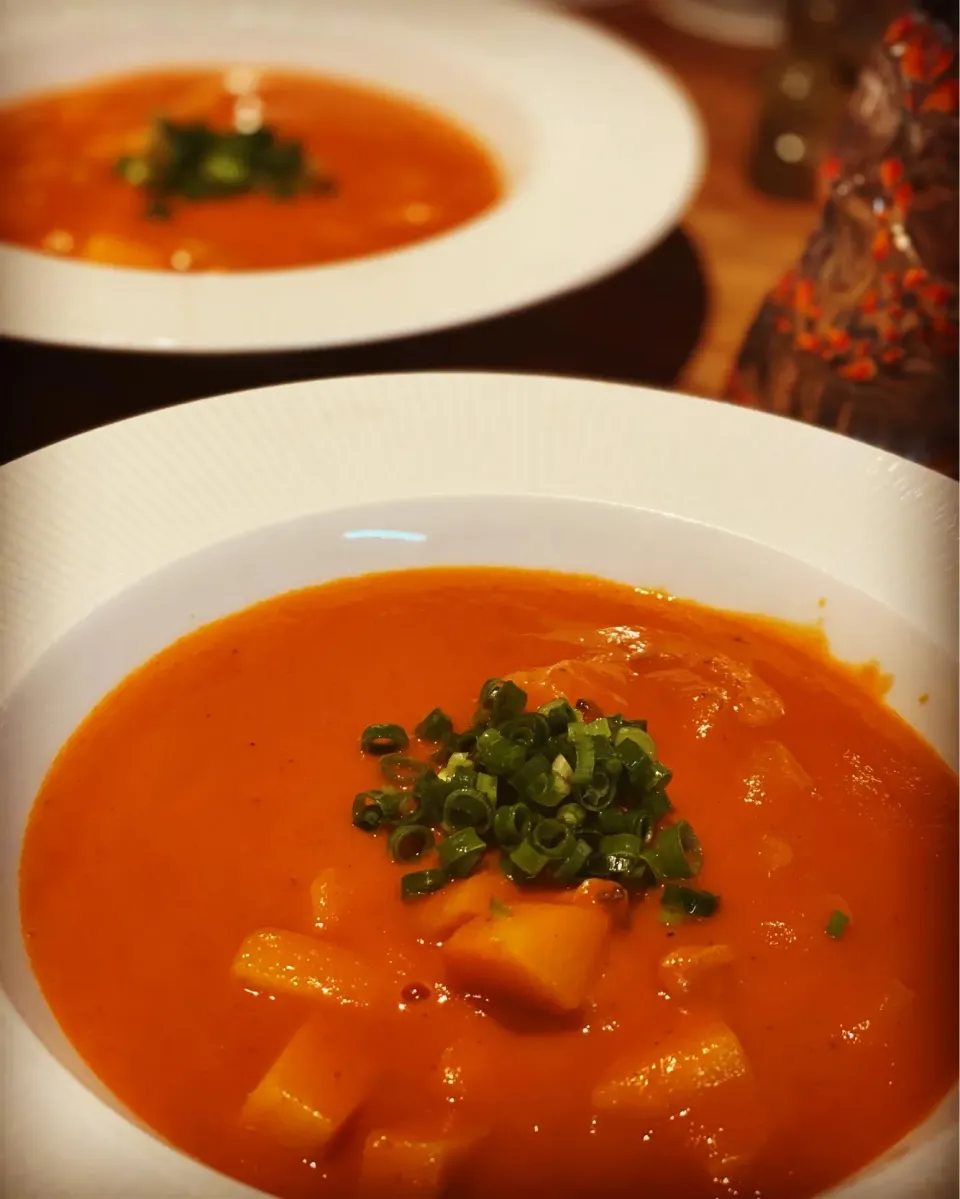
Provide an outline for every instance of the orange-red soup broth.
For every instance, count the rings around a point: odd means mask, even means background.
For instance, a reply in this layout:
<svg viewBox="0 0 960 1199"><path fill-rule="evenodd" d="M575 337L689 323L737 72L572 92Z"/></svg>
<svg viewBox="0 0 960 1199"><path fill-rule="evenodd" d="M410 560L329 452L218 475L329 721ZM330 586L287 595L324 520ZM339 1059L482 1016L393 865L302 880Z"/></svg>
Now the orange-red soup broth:
<svg viewBox="0 0 960 1199"><path fill-rule="evenodd" d="M444 116L406 99L342 80L301 73L237 69L167 70L118 77L11 102L0 109L0 241L65 257L125 267L160 270L245 271L314 266L394 250L446 232L479 216L499 200L503 186L498 165L471 134ZM143 190L128 183L115 169L118 158L144 153L156 117L178 122L199 121L223 133L252 117L285 139L300 140L308 157L335 180L334 194L302 194L283 201L261 193L173 203L168 220L149 219Z"/></svg>
<svg viewBox="0 0 960 1199"><path fill-rule="evenodd" d="M21 869L22 926L38 981L67 1035L114 1094L176 1147L278 1196L496 1195L810 1196L871 1160L926 1116L956 1080L956 776L880 699L869 674L837 665L813 635L588 578L494 569L433 570L370 576L283 595L191 633L134 672L91 713L58 756L38 796L26 836ZM521 893L495 866L425 899L404 903L383 839L352 826L353 795L378 783L377 763L359 752L359 731L376 720L412 728L438 702L465 728L484 678L513 674L536 704L558 692L648 720L661 757L675 771L669 795L704 845L700 885L723 897L716 916L665 926L650 894L621 922L576 893ZM544 992L484 994L494 896L501 923L493 936L516 946ZM832 910L852 918L840 940L824 932Z"/></svg>

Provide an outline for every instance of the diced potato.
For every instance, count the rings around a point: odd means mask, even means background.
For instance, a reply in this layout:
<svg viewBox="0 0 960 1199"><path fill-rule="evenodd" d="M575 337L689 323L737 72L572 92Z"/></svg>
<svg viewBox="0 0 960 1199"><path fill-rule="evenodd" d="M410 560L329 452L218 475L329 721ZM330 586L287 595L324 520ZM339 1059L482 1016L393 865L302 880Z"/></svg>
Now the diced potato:
<svg viewBox="0 0 960 1199"><path fill-rule="evenodd" d="M377 976L346 950L301 934L266 928L249 935L242 944L232 966L234 975L251 986L274 993L288 993L325 1001L344 1007L366 1008L376 1001L379 991Z"/></svg>
<svg viewBox="0 0 960 1199"><path fill-rule="evenodd" d="M650 1116L669 1115L686 1106L700 1093L729 1083L748 1074L748 1061L739 1040L728 1026L718 1021L677 1039L671 1046L621 1063L594 1089L593 1102L599 1111L623 1110Z"/></svg>
<svg viewBox="0 0 960 1199"><path fill-rule="evenodd" d="M147 245L129 239L107 234L94 234L87 238L80 252L80 257L86 260L103 264L135 268L152 269L161 269L165 264L162 256L159 251Z"/></svg>
<svg viewBox="0 0 960 1199"><path fill-rule="evenodd" d="M420 902L417 908L418 917L425 935L430 940L443 941L471 918L487 916L490 912L491 900L495 898L509 906L516 896L516 887L499 872L486 870L452 883L442 890Z"/></svg>
<svg viewBox="0 0 960 1199"><path fill-rule="evenodd" d="M258 1130L283 1145L314 1154L323 1148L367 1098L376 1079L369 1055L340 1028L328 1024L325 1016L316 1015L300 1028L258 1085L249 1095L242 1110L241 1123L246 1127Z"/></svg>
<svg viewBox="0 0 960 1199"><path fill-rule="evenodd" d="M442 947L452 984L463 990L517 999L552 1012L571 1012L582 1005L596 972L609 930L609 919L599 910L552 903L516 902L507 916L474 918L458 929Z"/></svg>
<svg viewBox="0 0 960 1199"><path fill-rule="evenodd" d="M690 946L674 950L662 959L659 966L660 979L672 993L683 993L688 991L704 976L733 961L734 955L730 947L724 944L704 946Z"/></svg>
<svg viewBox="0 0 960 1199"><path fill-rule="evenodd" d="M481 1138L480 1133L462 1133L443 1135L430 1139L417 1139L403 1133L376 1130L367 1137L363 1152L360 1187L362 1194L379 1197L389 1194L392 1199L406 1199L410 1197L425 1199L440 1195L447 1183L451 1168L465 1156Z"/></svg>
<svg viewBox="0 0 960 1199"><path fill-rule="evenodd" d="M322 869L311 884L310 895L314 928L321 932L328 932L340 922L349 908L349 895L345 887L341 873L334 867Z"/></svg>

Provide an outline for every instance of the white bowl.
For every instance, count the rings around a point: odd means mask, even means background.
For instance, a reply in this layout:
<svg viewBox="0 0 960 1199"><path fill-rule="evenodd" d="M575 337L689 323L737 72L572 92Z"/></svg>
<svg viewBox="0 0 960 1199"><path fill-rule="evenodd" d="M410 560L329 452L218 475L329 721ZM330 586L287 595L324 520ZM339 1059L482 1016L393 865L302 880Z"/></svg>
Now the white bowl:
<svg viewBox="0 0 960 1199"><path fill-rule="evenodd" d="M0 102L36 89L160 65L255 61L349 77L424 101L472 129L498 158L506 179L506 198L486 215L442 236L399 251L322 267L248 273L182 275L91 265L0 245L0 333L30 339L118 349L220 351L334 346L378 340L466 323L542 300L611 272L650 246L679 219L698 179L703 158L700 125L684 93L649 59L583 22L516 0L270 0L269 5L230 0L57 0L7 0L0 15Z"/></svg>
<svg viewBox="0 0 960 1199"><path fill-rule="evenodd" d="M955 767L957 758L957 487L922 468L818 429L724 405L618 385L532 377L448 374L355 378L280 387L187 405L97 430L0 467L3 537L0 546L0 777L4 778L0 858L0 1024L3 1033L4 1195L116 1199L238 1199L253 1192L182 1156L135 1125L80 1061L60 1032L30 973L19 929L16 878L23 828L34 794L56 750L90 707L130 669L184 631L270 594L328 578L375 569L457 562L518 564L593 572L725 606L824 624L836 653L853 661L876 657L896 676L890 701ZM878 1165L836 1191L846 1199L937 1199L956 1194L956 1093Z"/></svg>

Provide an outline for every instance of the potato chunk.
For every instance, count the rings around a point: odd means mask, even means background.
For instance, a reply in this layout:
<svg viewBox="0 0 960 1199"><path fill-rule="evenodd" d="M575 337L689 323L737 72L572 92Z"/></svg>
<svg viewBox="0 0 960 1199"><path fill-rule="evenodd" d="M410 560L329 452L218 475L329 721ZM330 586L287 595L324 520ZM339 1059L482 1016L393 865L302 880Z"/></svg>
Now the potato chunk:
<svg viewBox="0 0 960 1199"><path fill-rule="evenodd" d="M369 1135L364 1146L361 1171L361 1194L380 1197L389 1194L392 1199L430 1199L441 1194L448 1181L450 1171L481 1138L481 1133L462 1133L442 1135L429 1139L418 1139L403 1133L377 1130Z"/></svg>
<svg viewBox="0 0 960 1199"><path fill-rule="evenodd" d="M339 1026L330 1025L326 1016L317 1014L298 1030L256 1088L249 1095L242 1110L241 1121L244 1126L256 1129L278 1142L291 1148L313 1153L323 1148L370 1094L374 1080L374 1068L362 1046L354 1043Z"/></svg>
<svg viewBox="0 0 960 1199"><path fill-rule="evenodd" d="M509 915L471 919L454 933L442 948L452 984L462 990L516 999L551 1012L571 1012L581 1006L597 970L609 930L609 918L596 909L550 903L514 903Z"/></svg>
<svg viewBox="0 0 960 1199"><path fill-rule="evenodd" d="M497 898L508 904L515 898L516 888L498 871L482 871L463 880L455 881L441 891L419 902L417 914L425 934L430 940L443 941L471 918L487 916L490 912L491 899Z"/></svg>
<svg viewBox="0 0 960 1199"><path fill-rule="evenodd" d="M690 946L674 950L662 959L659 966L660 979L672 993L686 993L701 980L721 967L730 964L735 958L730 946L723 944L706 946Z"/></svg>
<svg viewBox="0 0 960 1199"><path fill-rule="evenodd" d="M275 993L288 993L325 1001L344 1007L366 1008L376 1001L379 989L375 975L351 954L338 946L326 944L309 936L275 929L265 929L251 934L244 940L232 965L234 975L251 986Z"/></svg>
<svg viewBox="0 0 960 1199"><path fill-rule="evenodd" d="M715 1021L677 1038L671 1045L620 1063L594 1090L593 1103L599 1111L624 1110L651 1116L669 1115L689 1104L699 1093L714 1089L748 1074L748 1062L740 1042L730 1028L720 1021Z"/></svg>

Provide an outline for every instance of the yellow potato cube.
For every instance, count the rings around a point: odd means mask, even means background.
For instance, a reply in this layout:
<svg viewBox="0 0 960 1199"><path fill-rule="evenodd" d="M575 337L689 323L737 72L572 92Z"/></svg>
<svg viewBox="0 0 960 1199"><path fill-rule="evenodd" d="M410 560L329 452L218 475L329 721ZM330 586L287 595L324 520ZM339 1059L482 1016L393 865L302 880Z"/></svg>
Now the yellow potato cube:
<svg viewBox="0 0 960 1199"><path fill-rule="evenodd" d="M251 934L245 939L233 962L232 969L235 976L250 986L273 993L286 993L329 1002L344 1007L365 1008L376 1002L380 989L376 975L346 950L298 933L266 928Z"/></svg>
<svg viewBox="0 0 960 1199"><path fill-rule="evenodd" d="M361 1194L379 1197L389 1194L392 1199L430 1199L441 1194L448 1181L450 1171L482 1137L478 1132L450 1134L429 1139L418 1139L402 1133L376 1130L369 1135L364 1145L360 1184Z"/></svg>
<svg viewBox="0 0 960 1199"><path fill-rule="evenodd" d="M673 993L686 993L700 980L720 967L730 964L735 958L730 946L723 944L707 946L690 946L674 950L662 959L659 966L660 979L666 988Z"/></svg>
<svg viewBox="0 0 960 1199"><path fill-rule="evenodd" d="M326 1016L316 1015L299 1029L259 1084L248 1096L241 1114L241 1123L246 1127L256 1129L283 1145L313 1154L324 1147L370 1094L374 1080L374 1069L367 1054L338 1026L329 1025Z"/></svg>
<svg viewBox="0 0 960 1199"><path fill-rule="evenodd" d="M607 916L596 909L546 902L518 902L511 906L510 914L472 919L455 931L442 949L451 983L460 990L520 1000L551 1012L572 1012L582 1005L597 970L610 928Z"/></svg>
<svg viewBox="0 0 960 1199"><path fill-rule="evenodd" d="M426 938L439 942L445 940L456 930L472 918L490 915L491 900L495 898L509 906L516 897L516 887L498 871L482 871L464 879L453 882L441 891L421 901L417 908L417 914Z"/></svg>
<svg viewBox="0 0 960 1199"><path fill-rule="evenodd" d="M698 1094L746 1076L748 1072L747 1058L737 1037L725 1023L715 1021L679 1037L666 1049L621 1062L594 1090L593 1103L599 1111L623 1110L650 1116L669 1115L688 1105Z"/></svg>

